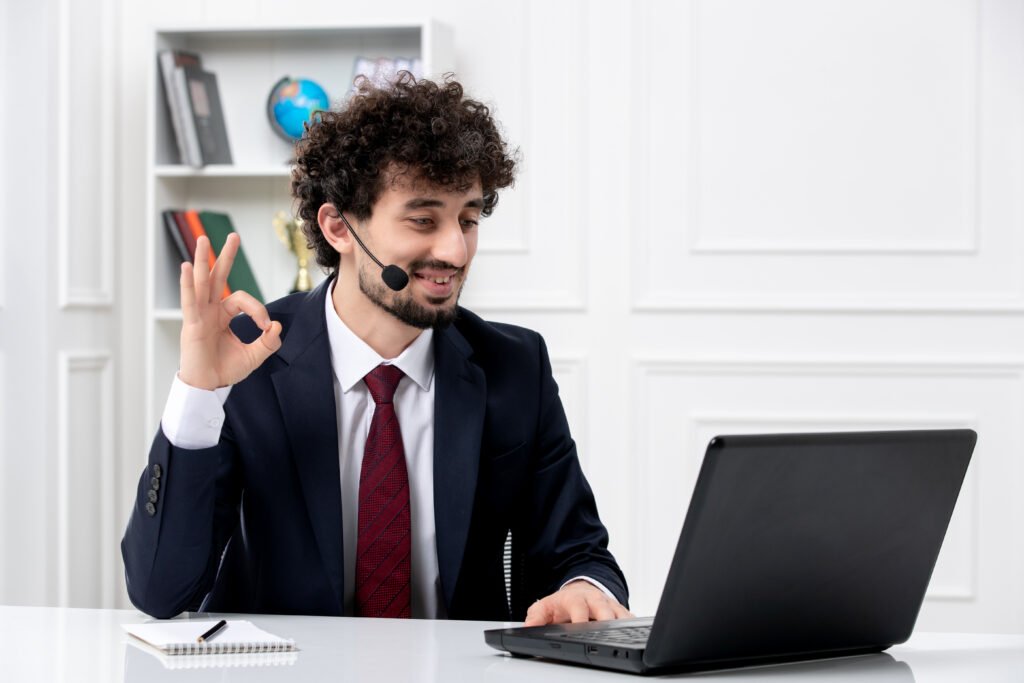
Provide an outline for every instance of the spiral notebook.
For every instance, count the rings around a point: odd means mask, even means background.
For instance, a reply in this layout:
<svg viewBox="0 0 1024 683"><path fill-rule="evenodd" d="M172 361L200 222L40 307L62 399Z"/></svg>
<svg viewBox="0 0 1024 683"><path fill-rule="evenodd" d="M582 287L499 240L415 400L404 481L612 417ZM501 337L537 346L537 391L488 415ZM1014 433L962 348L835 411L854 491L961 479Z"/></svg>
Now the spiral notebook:
<svg viewBox="0 0 1024 683"><path fill-rule="evenodd" d="M197 642L197 638L217 623L217 620L173 620L140 624L122 624L123 629L134 637L168 655L211 655L290 652L297 649L293 640L282 638L262 630L247 620L231 620L216 636L205 642Z"/></svg>
<svg viewBox="0 0 1024 683"><path fill-rule="evenodd" d="M154 674L158 675L161 670L244 668L286 667L297 664L299 654L298 650L275 652L227 654L167 655L156 648L132 637L125 644L125 681L148 680Z"/></svg>

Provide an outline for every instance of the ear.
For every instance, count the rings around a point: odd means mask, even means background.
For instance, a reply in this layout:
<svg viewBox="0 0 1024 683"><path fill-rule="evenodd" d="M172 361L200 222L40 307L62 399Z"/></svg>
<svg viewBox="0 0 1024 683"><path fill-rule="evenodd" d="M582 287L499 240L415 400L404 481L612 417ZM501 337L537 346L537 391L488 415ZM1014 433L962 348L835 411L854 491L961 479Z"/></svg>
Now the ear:
<svg viewBox="0 0 1024 683"><path fill-rule="evenodd" d="M318 210L317 218L319 227L324 237L333 248L341 254L351 253L354 243L350 233L340 216L340 212L333 204L325 203Z"/></svg>

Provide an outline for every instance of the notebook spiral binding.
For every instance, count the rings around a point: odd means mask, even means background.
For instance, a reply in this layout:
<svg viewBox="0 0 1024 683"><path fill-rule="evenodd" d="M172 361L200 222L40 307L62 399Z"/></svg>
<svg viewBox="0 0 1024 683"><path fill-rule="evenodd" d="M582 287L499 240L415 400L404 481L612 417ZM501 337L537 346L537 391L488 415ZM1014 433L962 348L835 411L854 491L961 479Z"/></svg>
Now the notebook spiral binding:
<svg viewBox="0 0 1024 683"><path fill-rule="evenodd" d="M242 654L287 652L296 650L294 640L288 640L277 643L220 643L214 642L192 643L180 643L172 644L167 647L167 654L174 655L219 654Z"/></svg>

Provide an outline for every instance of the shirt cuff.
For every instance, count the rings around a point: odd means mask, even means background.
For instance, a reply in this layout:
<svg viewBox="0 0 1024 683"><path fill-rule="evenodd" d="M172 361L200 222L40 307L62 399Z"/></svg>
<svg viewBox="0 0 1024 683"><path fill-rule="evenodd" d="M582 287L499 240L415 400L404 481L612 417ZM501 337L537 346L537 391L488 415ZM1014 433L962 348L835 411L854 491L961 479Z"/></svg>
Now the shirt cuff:
<svg viewBox="0 0 1024 683"><path fill-rule="evenodd" d="M175 374L161 421L162 432L173 446L185 449L201 449L213 447L218 443L225 416L224 406L232 387L223 387L210 391L193 387L185 383Z"/></svg>
<svg viewBox="0 0 1024 683"><path fill-rule="evenodd" d="M586 576L577 576L563 583L560 589L573 582L579 580L581 580L589 583L601 590L606 596L618 603L618 600L614 594L598 581Z"/></svg>

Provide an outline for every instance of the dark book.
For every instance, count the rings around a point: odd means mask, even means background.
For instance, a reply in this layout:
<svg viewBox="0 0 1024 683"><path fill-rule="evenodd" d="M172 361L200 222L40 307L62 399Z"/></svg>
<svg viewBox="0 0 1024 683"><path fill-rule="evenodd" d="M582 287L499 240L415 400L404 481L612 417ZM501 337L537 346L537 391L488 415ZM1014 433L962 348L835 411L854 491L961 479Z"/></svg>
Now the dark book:
<svg viewBox="0 0 1024 683"><path fill-rule="evenodd" d="M189 261L194 261L196 246L196 238L189 226L183 211L174 211L173 214L177 227L188 252L189 257Z"/></svg>
<svg viewBox="0 0 1024 683"><path fill-rule="evenodd" d="M245 254L243 247L240 245L232 268L228 276L228 285L232 291L244 290L263 304L264 299ZM199 218L215 251L219 256L229 234L235 231L228 215L221 213L205 211L199 213Z"/></svg>
<svg viewBox="0 0 1024 683"><path fill-rule="evenodd" d="M162 212L162 217L169 236L174 245L181 262L191 262L194 257L194 250L190 252L178 227L174 210L166 210Z"/></svg>
<svg viewBox="0 0 1024 683"><path fill-rule="evenodd" d="M201 60L198 54L179 50L171 50L167 49L159 52L158 58L162 82L176 144L179 154L181 164L197 165L200 160L190 158L186 132L183 126L183 120L188 110L188 102L181 99L186 94L176 81L175 74L176 70L188 66L197 68L201 66Z"/></svg>
<svg viewBox="0 0 1024 683"><path fill-rule="evenodd" d="M187 66L183 69L187 87L191 114L197 136L201 162L203 164L232 164L232 158L215 74L203 70L196 66Z"/></svg>

